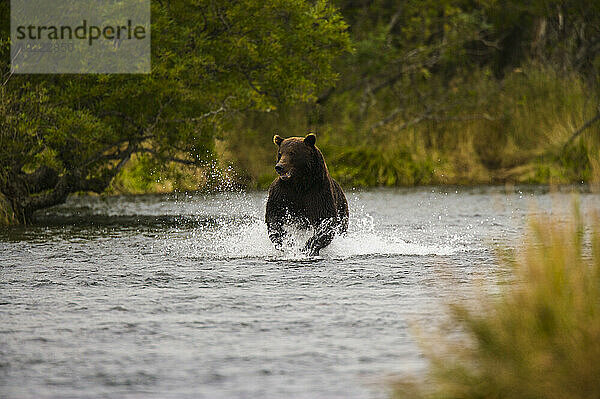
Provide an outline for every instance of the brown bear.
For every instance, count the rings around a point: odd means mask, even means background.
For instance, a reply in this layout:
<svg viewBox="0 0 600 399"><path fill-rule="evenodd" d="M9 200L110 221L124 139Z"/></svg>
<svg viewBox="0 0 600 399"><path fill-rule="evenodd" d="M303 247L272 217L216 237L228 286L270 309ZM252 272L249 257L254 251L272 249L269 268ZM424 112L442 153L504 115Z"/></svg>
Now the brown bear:
<svg viewBox="0 0 600 399"><path fill-rule="evenodd" d="M303 229L314 228L314 233L304 246L303 251L312 257L318 255L320 250L330 244L336 233L342 233L347 230L349 214L347 201L339 184L330 176L322 152L315 146L316 136L312 133L304 137L293 137L284 139L278 135L274 136L273 141L278 147L277 162L275 169L279 176L274 180L269 189L265 219L270 240L274 243L276 248L281 248L286 233L284 227L287 224Z"/></svg>

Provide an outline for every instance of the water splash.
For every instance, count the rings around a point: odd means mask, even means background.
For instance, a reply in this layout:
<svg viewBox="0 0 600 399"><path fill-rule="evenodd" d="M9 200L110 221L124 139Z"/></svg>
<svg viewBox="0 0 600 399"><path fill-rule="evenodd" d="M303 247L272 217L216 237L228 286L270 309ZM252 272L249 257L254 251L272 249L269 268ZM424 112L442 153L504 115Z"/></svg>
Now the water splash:
<svg viewBox="0 0 600 399"><path fill-rule="evenodd" d="M180 253L184 251L184 256L203 259L220 259L263 258L278 260L292 260L299 261L313 259L302 252L303 245L311 235L310 231L289 230L287 238L281 250L276 250L269 239L265 222L257 217L246 216L245 220L217 220L213 225L197 227L180 239L168 238L167 243L169 250ZM352 218L347 233L335 237L331 244L322 250L318 258L333 259L345 259L358 256L399 256L450 255L465 250L461 247L449 245L425 245L403 241L400 230L378 231L372 217L367 213Z"/></svg>

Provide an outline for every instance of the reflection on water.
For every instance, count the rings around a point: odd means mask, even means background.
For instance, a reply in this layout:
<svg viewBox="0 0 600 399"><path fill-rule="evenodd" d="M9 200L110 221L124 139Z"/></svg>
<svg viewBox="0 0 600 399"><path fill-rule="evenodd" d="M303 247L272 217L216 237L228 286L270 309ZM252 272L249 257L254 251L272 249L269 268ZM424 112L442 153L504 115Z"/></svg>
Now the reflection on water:
<svg viewBox="0 0 600 399"><path fill-rule="evenodd" d="M39 214L35 225L0 231L0 396L14 398L102 397L211 398L386 398L385 378L396 373L421 372L426 365L410 333L409 325L431 326L442 319L445 302L471 294L472 283L493 282L499 274L492 250L495 245L514 246L521 238L528 211L568 214L572 196L568 193L549 193L543 189L475 188L471 189L425 188L421 189L347 192L351 210L351 222L347 235L336 238L316 259L301 255L302 237L283 251L275 251L268 239L263 219L266 193L124 197L74 197L66 204ZM581 193L584 214L600 208L599 194Z"/></svg>

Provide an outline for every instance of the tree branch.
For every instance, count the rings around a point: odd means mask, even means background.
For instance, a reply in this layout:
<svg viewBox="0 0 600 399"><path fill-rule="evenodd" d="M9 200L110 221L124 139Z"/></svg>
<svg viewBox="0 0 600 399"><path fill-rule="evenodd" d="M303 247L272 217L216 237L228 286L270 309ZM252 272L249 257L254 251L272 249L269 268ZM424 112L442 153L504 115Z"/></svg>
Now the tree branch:
<svg viewBox="0 0 600 399"><path fill-rule="evenodd" d="M52 189L40 194L28 196L28 197L24 199L21 205L25 215L25 221L28 221L35 210L41 209L64 203L68 195L71 191L70 188L72 179L70 175L64 175L58 179L56 186Z"/></svg>
<svg viewBox="0 0 600 399"><path fill-rule="evenodd" d="M134 152L136 152L137 144L129 144L125 151L123 151L119 157L112 159L119 160L117 165L111 169L105 171L104 175L100 177L90 178L85 178L81 179L77 182L76 191L90 191L98 193L103 192L113 179L124 166L131 157Z"/></svg>
<svg viewBox="0 0 600 399"><path fill-rule="evenodd" d="M486 120L491 121L497 120L497 118L493 117L486 113L482 114L476 114L460 116L446 116L448 117L438 116L433 114L434 110L432 107L427 107L425 111L420 115L396 127L397 129L402 130L427 120L439 122L460 121ZM393 121L402 111L402 107L396 107L389 115L370 126L369 130L373 131L378 128ZM437 109L435 110L438 114L443 111L443 109Z"/></svg>
<svg viewBox="0 0 600 399"><path fill-rule="evenodd" d="M184 118L176 119L165 120L164 123L177 123L194 122L198 122L210 117L215 116L219 114L228 110L227 102L235 97L229 96L223 100L220 107L218 109L209 111L197 117Z"/></svg>
<svg viewBox="0 0 600 399"><path fill-rule="evenodd" d="M584 123L585 124L572 134L572 135L563 146L562 148L563 152L569 144L573 142L576 138L594 123L599 120L600 120L600 106L599 108L599 112L591 119Z"/></svg>
<svg viewBox="0 0 600 399"><path fill-rule="evenodd" d="M165 103L161 103L161 104L153 122L150 126L144 129L144 133L151 133L154 129L158 123L162 114L164 107L172 102L172 98L169 98Z"/></svg>
<svg viewBox="0 0 600 399"><path fill-rule="evenodd" d="M216 110L210 111L197 117L174 119L166 120L165 123L175 123L196 122L201 121L211 116L214 116L226 110L227 109L222 106L220 108Z"/></svg>
<svg viewBox="0 0 600 399"><path fill-rule="evenodd" d="M2 87L6 86L6 85L13 75L14 71L13 73L12 67L6 75L6 79L2 79L5 81L2 83ZM19 49L11 60L11 66L12 64L22 51L22 47L19 47Z"/></svg>
<svg viewBox="0 0 600 399"><path fill-rule="evenodd" d="M152 149L146 148L142 148L137 151L143 153L149 153L154 155L157 157L166 161L174 162L190 166L198 166L199 162L197 161L180 158L171 156L162 155L156 151Z"/></svg>
<svg viewBox="0 0 600 399"><path fill-rule="evenodd" d="M44 165L35 170L33 173L28 174L24 174L21 176L27 188L27 190L30 194L37 193L44 191L56 186L58 182L58 175L57 171L49 167Z"/></svg>

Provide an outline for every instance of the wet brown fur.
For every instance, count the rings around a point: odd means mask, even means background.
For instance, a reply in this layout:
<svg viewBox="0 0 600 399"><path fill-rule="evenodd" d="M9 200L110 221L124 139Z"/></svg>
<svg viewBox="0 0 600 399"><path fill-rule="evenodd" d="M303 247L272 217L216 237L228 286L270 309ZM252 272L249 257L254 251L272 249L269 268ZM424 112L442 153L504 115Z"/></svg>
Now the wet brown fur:
<svg viewBox="0 0 600 399"><path fill-rule="evenodd" d="M318 255L320 249L328 245L336 233L342 233L347 230L348 222L348 205L344 194L340 186L329 174L323 155L315 145L316 138L312 133L304 137L293 137L285 139L278 136L274 136L274 142L278 147L278 161L276 169L280 176L271 184L266 208L266 221L270 238L276 247L281 247L285 235L284 224L292 224L301 228L315 228L315 233L307 242L304 249L309 255Z"/></svg>

